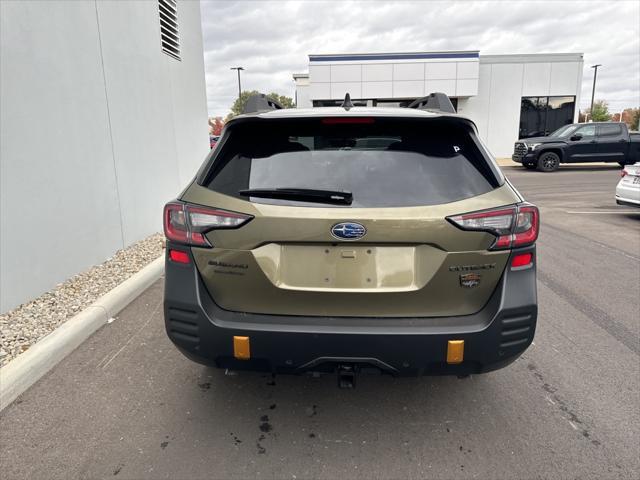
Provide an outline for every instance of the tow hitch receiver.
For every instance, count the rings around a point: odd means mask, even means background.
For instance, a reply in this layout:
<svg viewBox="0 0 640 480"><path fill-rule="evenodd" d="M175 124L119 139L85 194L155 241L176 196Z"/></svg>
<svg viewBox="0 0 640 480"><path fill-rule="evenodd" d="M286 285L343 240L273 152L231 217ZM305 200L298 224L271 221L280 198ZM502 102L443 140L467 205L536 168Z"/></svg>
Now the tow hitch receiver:
<svg viewBox="0 0 640 480"><path fill-rule="evenodd" d="M355 388L356 373L355 366L356 365L340 364L337 369L338 379L338 387L342 389L351 389Z"/></svg>

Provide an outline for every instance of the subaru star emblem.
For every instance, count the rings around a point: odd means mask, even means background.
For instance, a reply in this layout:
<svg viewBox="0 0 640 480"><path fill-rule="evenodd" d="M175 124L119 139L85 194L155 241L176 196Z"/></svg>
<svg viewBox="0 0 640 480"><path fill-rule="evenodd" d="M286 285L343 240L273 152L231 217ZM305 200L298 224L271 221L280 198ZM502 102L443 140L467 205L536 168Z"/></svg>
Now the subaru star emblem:
<svg viewBox="0 0 640 480"><path fill-rule="evenodd" d="M340 223L334 225L331 229L331 234L335 237L339 239L346 240L356 240L362 238L366 233L366 228L362 225L358 223L348 222Z"/></svg>

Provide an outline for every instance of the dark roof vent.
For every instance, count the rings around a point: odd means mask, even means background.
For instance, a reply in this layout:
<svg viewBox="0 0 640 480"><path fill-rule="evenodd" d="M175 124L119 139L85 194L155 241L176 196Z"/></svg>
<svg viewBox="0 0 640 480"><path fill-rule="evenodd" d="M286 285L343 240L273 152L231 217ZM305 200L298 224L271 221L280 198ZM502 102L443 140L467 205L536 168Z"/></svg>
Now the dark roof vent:
<svg viewBox="0 0 640 480"><path fill-rule="evenodd" d="M247 101L243 110L243 114L250 113L273 110L282 109L284 108L280 103L268 97L264 94L255 94L250 96Z"/></svg>
<svg viewBox="0 0 640 480"><path fill-rule="evenodd" d="M354 105L351 100L350 95L349 93L346 93L343 103L342 102L341 107L348 111L352 108L354 107Z"/></svg>
<svg viewBox="0 0 640 480"><path fill-rule="evenodd" d="M446 94L440 92L436 92L424 97L416 100L409 105L408 108L412 108L433 111L443 113L456 113L455 109L449 98Z"/></svg>

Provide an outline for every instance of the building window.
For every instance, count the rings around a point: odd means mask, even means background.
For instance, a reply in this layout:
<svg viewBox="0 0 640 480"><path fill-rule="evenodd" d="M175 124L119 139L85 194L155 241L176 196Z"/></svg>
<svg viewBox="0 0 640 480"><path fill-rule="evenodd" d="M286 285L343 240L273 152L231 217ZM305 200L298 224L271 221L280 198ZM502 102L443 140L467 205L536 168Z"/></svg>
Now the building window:
<svg viewBox="0 0 640 480"><path fill-rule="evenodd" d="M181 60L180 53L180 43L177 16L177 7L176 0L158 0L162 51L172 57L178 60Z"/></svg>
<svg viewBox="0 0 640 480"><path fill-rule="evenodd" d="M313 100L313 107L339 107L344 103L344 98L339 100ZM367 107L367 100L356 100L352 99L353 105L357 107Z"/></svg>
<svg viewBox="0 0 640 480"><path fill-rule="evenodd" d="M408 100L402 101L400 100L378 99L373 100L373 105L377 107L386 108L391 108L408 107L409 104L412 103L412 100Z"/></svg>
<svg viewBox="0 0 640 480"><path fill-rule="evenodd" d="M352 99L353 106L366 107L371 105L375 107L386 108L391 108L408 107L415 99L402 100L386 99ZM313 100L313 107L338 107L342 105L343 99L339 100ZM458 98L454 97L449 97L456 112L457 112Z"/></svg>
<svg viewBox="0 0 640 480"><path fill-rule="evenodd" d="M521 108L519 132L519 138L524 138L548 135L564 125L573 123L575 107L575 96L556 96L546 97L523 97L521 101Z"/></svg>

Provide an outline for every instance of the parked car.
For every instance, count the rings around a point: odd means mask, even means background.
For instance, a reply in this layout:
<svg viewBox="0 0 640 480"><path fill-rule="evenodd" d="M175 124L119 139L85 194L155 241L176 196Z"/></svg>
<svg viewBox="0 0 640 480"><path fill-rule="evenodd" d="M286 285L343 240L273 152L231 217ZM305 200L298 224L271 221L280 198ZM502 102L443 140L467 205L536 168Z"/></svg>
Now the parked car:
<svg viewBox="0 0 640 480"><path fill-rule="evenodd" d="M640 162L638 162L633 165L625 166L621 172L621 178L617 185L615 197L617 205L628 205L638 207L640 207Z"/></svg>
<svg viewBox="0 0 640 480"><path fill-rule="evenodd" d="M526 168L549 172L557 170L561 163L594 162L616 162L623 166L640 160L640 133L629 133L626 123L602 122L597 123L584 123L565 125L548 136L523 139L515 143L512 160L521 164Z"/></svg>
<svg viewBox="0 0 640 480"><path fill-rule="evenodd" d="M399 375L443 374L464 375L499 369L516 359L532 342L537 320L536 273L536 242L539 226L538 208L526 202L504 176L479 139L474 122L454 114L430 111L433 95L415 108L386 108L336 107L259 111L235 117L228 122L218 147L210 153L193 182L164 209L164 229L167 239L164 308L167 335L186 356L200 363L235 370L255 370L275 373L338 372L342 386L351 386L356 372L373 370Z"/></svg>

